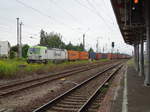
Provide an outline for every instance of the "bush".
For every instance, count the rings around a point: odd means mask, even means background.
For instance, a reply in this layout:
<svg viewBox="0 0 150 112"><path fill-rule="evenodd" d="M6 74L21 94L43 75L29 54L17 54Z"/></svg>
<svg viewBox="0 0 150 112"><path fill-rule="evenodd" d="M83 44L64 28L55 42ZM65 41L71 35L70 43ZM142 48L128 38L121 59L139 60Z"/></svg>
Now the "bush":
<svg viewBox="0 0 150 112"><path fill-rule="evenodd" d="M75 65L87 63L89 62L88 60L69 62L70 61L59 64L55 64L51 62L49 62L49 63L45 65L46 64L37 64L35 63L31 64L27 64L26 60L25 58L17 59L13 58L15 59L6 59L0 60L0 77L10 77L18 75L28 74L31 75L31 73L37 72L38 73L47 73L49 71L55 70L57 68L63 68L73 65ZM101 61L105 61L107 60L103 60Z"/></svg>
<svg viewBox="0 0 150 112"><path fill-rule="evenodd" d="M10 51L10 59L12 59L16 57L16 52L14 51Z"/></svg>

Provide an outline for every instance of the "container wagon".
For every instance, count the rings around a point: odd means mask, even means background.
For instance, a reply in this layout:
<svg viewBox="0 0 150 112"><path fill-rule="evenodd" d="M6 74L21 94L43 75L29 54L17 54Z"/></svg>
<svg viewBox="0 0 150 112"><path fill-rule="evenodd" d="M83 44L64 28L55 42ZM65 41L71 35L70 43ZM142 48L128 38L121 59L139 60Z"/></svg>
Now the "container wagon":
<svg viewBox="0 0 150 112"><path fill-rule="evenodd" d="M107 59L107 54L105 53L101 53L101 59Z"/></svg>
<svg viewBox="0 0 150 112"><path fill-rule="evenodd" d="M68 54L68 60L71 61L79 60L79 51L68 50L67 52Z"/></svg>
<svg viewBox="0 0 150 112"><path fill-rule="evenodd" d="M46 54L48 62L49 60L55 62L53 63L57 63L68 60L68 55L67 50L63 49L53 48L49 49L47 49L47 53Z"/></svg>
<svg viewBox="0 0 150 112"><path fill-rule="evenodd" d="M90 52L89 55L89 59L94 60L96 60L96 53L94 52Z"/></svg>
<svg viewBox="0 0 150 112"><path fill-rule="evenodd" d="M108 60L109 59L113 59L112 54L113 53L107 53Z"/></svg>
<svg viewBox="0 0 150 112"><path fill-rule="evenodd" d="M107 54L109 60L110 59L121 59L123 57L121 56L123 55L119 54L114 53L116 54L110 53Z"/></svg>
<svg viewBox="0 0 150 112"><path fill-rule="evenodd" d="M8 58L10 54L10 43L7 41L0 41L0 57L3 58Z"/></svg>
<svg viewBox="0 0 150 112"><path fill-rule="evenodd" d="M88 60L89 58L89 53L84 51L80 52L79 53L79 60Z"/></svg>
<svg viewBox="0 0 150 112"><path fill-rule="evenodd" d="M96 53L96 60L100 60L101 58L101 54L100 53Z"/></svg>

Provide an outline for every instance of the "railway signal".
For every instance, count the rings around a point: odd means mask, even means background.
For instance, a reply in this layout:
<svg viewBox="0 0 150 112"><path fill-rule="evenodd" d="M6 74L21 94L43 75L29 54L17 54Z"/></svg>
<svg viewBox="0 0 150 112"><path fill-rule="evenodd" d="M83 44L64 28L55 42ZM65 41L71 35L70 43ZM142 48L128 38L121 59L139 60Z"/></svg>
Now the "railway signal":
<svg viewBox="0 0 150 112"><path fill-rule="evenodd" d="M143 6L144 8L143 4L143 0L132 0L131 5L130 3L131 7L131 22L134 23L142 23L140 22L144 20L144 18L142 17L145 17L140 14L143 14Z"/></svg>
<svg viewBox="0 0 150 112"><path fill-rule="evenodd" d="M112 44L112 48L114 48L115 43L113 41Z"/></svg>
<svg viewBox="0 0 150 112"><path fill-rule="evenodd" d="M139 3L139 0L134 0L134 3L137 4Z"/></svg>

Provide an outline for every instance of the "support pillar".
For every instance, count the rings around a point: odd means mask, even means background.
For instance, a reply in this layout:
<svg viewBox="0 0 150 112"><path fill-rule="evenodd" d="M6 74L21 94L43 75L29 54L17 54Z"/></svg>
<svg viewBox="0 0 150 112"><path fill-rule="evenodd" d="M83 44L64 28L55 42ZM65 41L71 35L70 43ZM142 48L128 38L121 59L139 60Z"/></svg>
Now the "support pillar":
<svg viewBox="0 0 150 112"><path fill-rule="evenodd" d="M134 44L134 55L135 67L136 71L139 72L139 44Z"/></svg>
<svg viewBox="0 0 150 112"><path fill-rule="evenodd" d="M146 31L147 45L147 71L145 75L145 79L144 84L145 86L149 86L150 84L150 20L149 22L150 18L150 11L149 13L150 9L150 6L149 8L150 4L150 0L145 0L145 11L146 15L145 13L146 18L145 16L146 22Z"/></svg>
<svg viewBox="0 0 150 112"><path fill-rule="evenodd" d="M137 69L137 65L136 62L137 64L137 60L136 49L136 44L134 44L134 61L135 69Z"/></svg>
<svg viewBox="0 0 150 112"><path fill-rule="evenodd" d="M144 41L143 43L143 38L141 36L140 45L141 43L140 50L140 71L139 76L144 76L144 46L143 48Z"/></svg>
<svg viewBox="0 0 150 112"><path fill-rule="evenodd" d="M139 44L137 44L136 47L136 49L137 61L136 65L137 63L137 72L141 71L140 70L139 65Z"/></svg>

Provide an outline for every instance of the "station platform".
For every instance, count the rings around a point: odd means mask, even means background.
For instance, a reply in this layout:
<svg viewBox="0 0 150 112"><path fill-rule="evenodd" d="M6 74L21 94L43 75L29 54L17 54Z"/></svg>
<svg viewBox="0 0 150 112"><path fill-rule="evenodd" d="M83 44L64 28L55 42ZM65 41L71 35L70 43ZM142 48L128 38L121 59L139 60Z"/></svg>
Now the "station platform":
<svg viewBox="0 0 150 112"><path fill-rule="evenodd" d="M100 108L98 112L150 112L150 87L145 87L144 84L144 76L139 76L135 69L133 62L129 62L131 63L127 63L126 68L122 76L121 77L116 79L117 83L113 85L110 88L106 97L105 99L104 97L104 103L102 103L102 107ZM119 79L120 81L117 80Z"/></svg>

